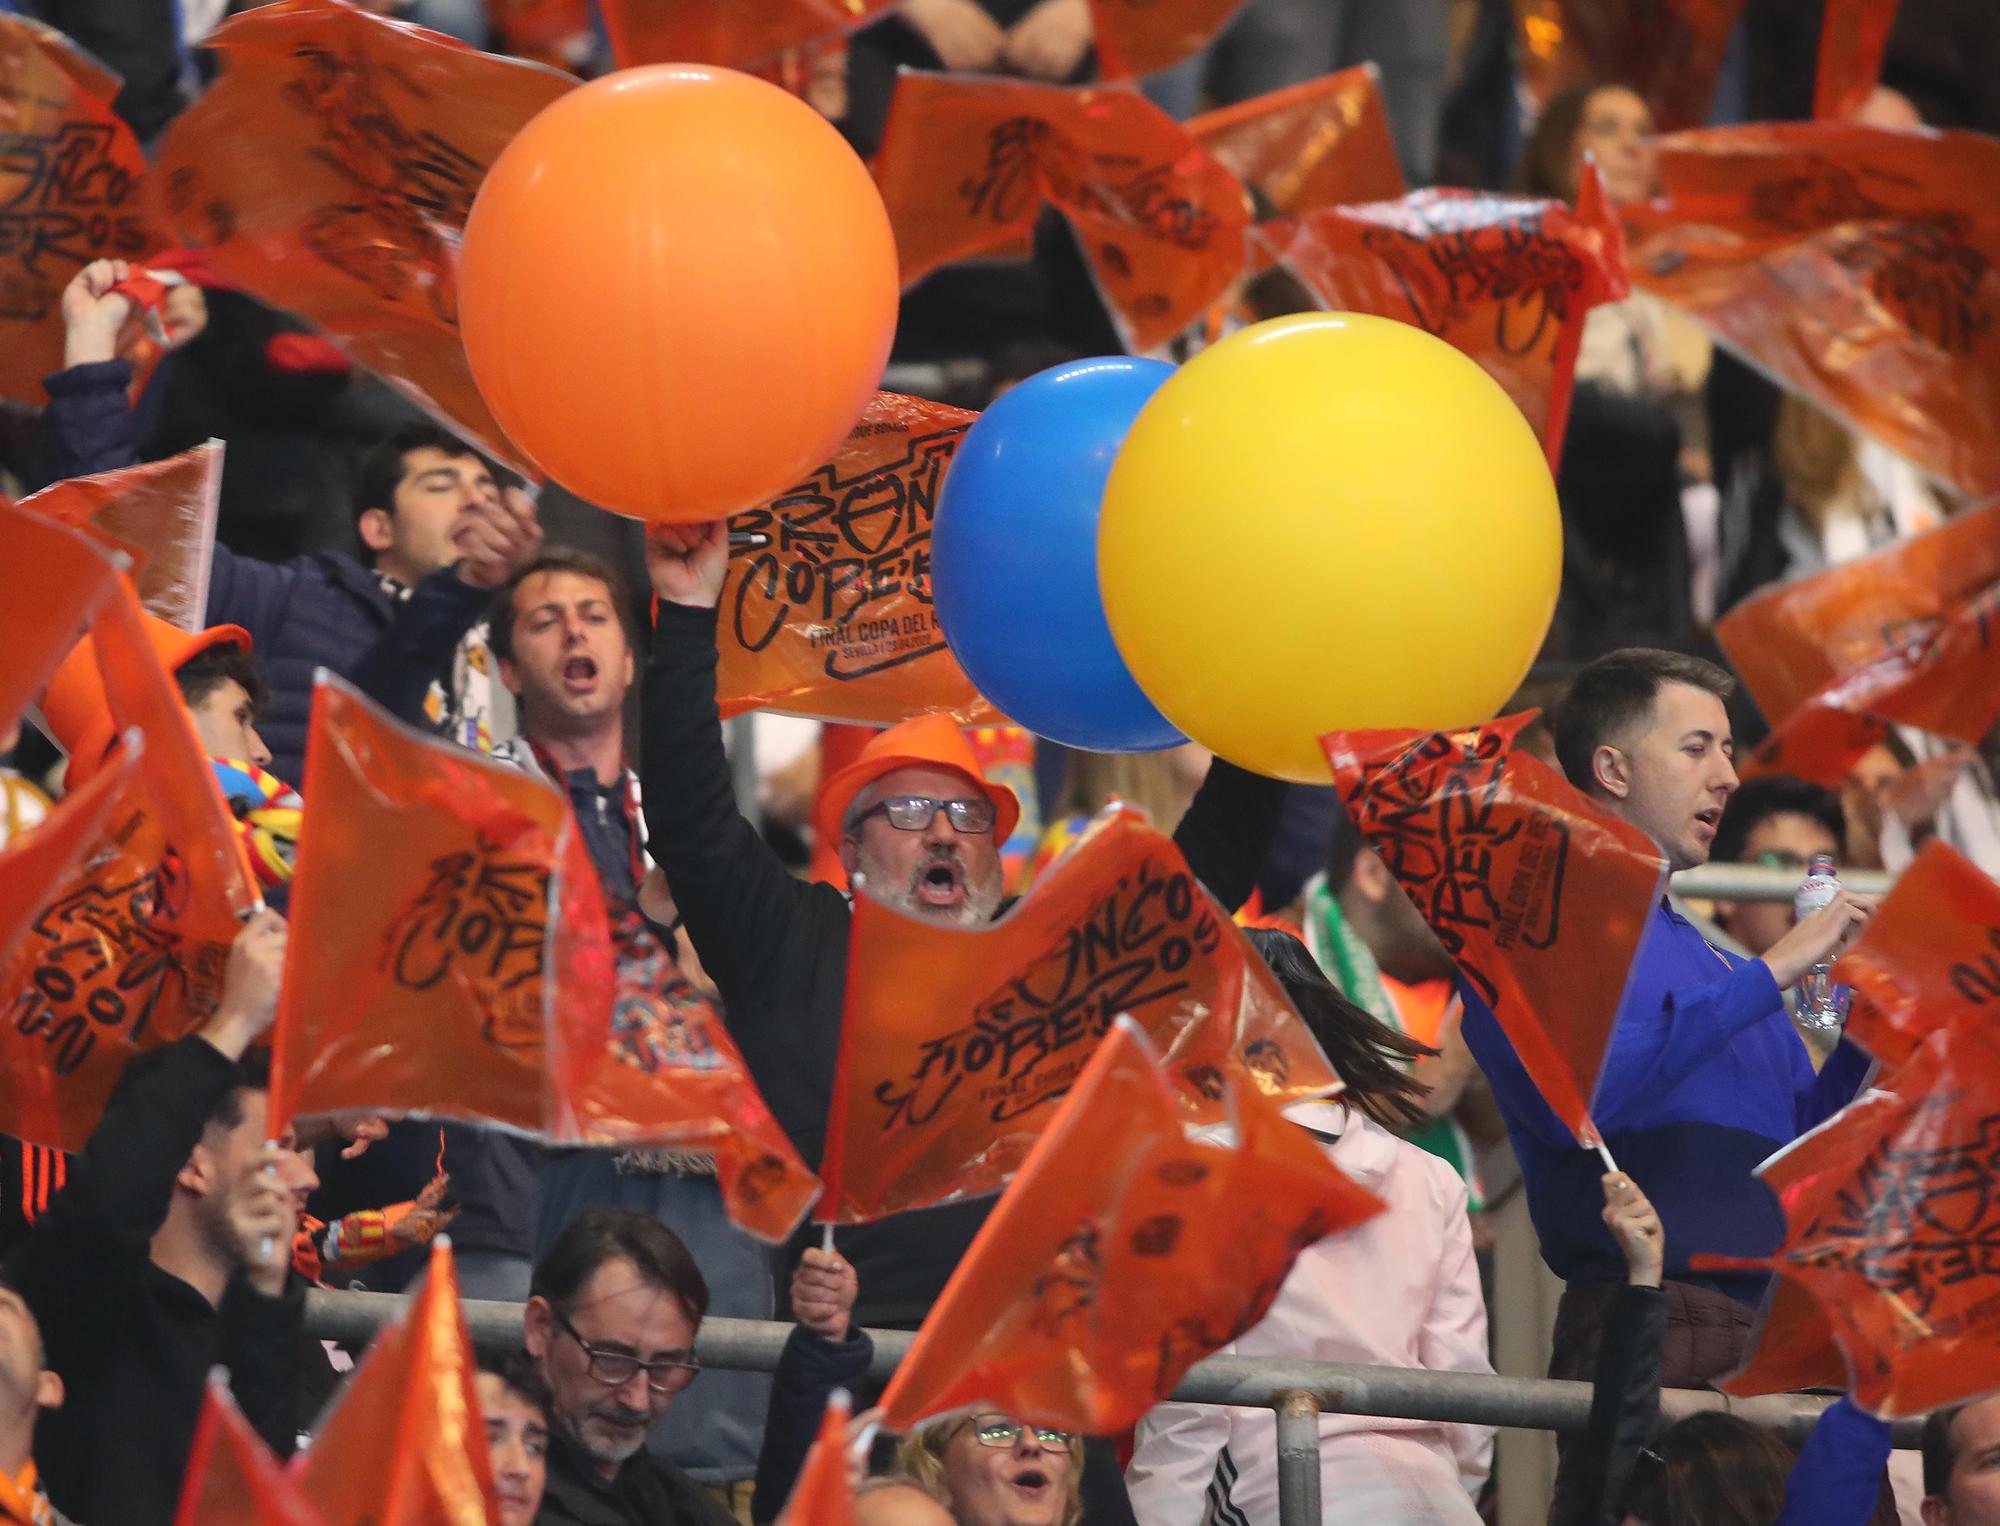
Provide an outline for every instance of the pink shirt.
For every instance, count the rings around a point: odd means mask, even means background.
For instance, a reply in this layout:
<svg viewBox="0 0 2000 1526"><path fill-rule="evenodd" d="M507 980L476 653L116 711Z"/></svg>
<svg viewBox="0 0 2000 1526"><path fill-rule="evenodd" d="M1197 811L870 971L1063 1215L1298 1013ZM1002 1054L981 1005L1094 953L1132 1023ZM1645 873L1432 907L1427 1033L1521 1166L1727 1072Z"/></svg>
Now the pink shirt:
<svg viewBox="0 0 2000 1526"><path fill-rule="evenodd" d="M1336 1165L1387 1202L1387 1210L1354 1229L1322 1239L1301 1254L1266 1317L1223 1354L1488 1373L1485 1309L1467 1219L1467 1189L1450 1166L1339 1104L1305 1104L1287 1112L1325 1138ZM1323 1506L1328 1519L1394 1526L1477 1526L1474 1498L1491 1468L1492 1428L1325 1413L1320 1418ZM1276 1421L1269 1409L1167 1403L1141 1420L1126 1481L1139 1526L1272 1526L1277 1522Z"/></svg>

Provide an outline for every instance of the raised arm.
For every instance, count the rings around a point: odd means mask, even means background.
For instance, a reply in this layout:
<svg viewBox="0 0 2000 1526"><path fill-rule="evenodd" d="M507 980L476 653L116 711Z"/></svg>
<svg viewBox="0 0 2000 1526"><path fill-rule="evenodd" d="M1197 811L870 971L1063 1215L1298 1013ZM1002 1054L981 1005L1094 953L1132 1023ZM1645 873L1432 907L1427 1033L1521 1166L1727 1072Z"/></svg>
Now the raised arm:
<svg viewBox="0 0 2000 1526"><path fill-rule="evenodd" d="M1286 786L1216 758L1173 837L1195 876L1232 913L1249 899L1270 849L1284 801Z"/></svg>
<svg viewBox="0 0 2000 1526"><path fill-rule="evenodd" d="M648 570L657 602L656 622L643 699L642 784L650 854L661 866L696 951L737 1018L743 1005L740 994L763 989L775 962L771 951L786 948L817 900L838 908L838 892L794 879L737 806L716 702L717 609L728 556L726 524L653 527L648 535Z"/></svg>
<svg viewBox="0 0 2000 1526"><path fill-rule="evenodd" d="M108 1304L94 1293L125 1275L134 1258L147 1256L152 1238L167 1218L177 1177L188 1160L217 1101L236 1083L238 1059L273 1020L287 937L283 918L266 910L244 927L231 947L221 1006L200 1033L173 1044L149 1073L117 1092L69 1175L68 1182L37 1223L17 1262L24 1293L58 1344L65 1326L85 1345L101 1334L88 1323Z"/></svg>
<svg viewBox="0 0 2000 1526"><path fill-rule="evenodd" d="M543 538L534 501L519 489L507 488L498 500L477 502L463 512L459 544L466 553L461 561L426 576L397 608L391 622L358 665L353 678L362 691L407 724L428 728L425 703L433 682L448 678L454 655L465 635L487 614L494 592L541 553Z"/></svg>
<svg viewBox="0 0 2000 1526"><path fill-rule="evenodd" d="M1612 1511L1638 1453L1653 1433L1658 1419L1666 1315L1661 1283L1664 1261L1664 1232L1656 1211L1631 1179L1620 1173L1608 1173L1602 1178L1606 1201L1603 1219L1626 1259L1627 1283L1618 1288L1598 1356L1587 1435L1579 1454L1583 1473L1574 1496L1586 1512L1555 1526L1600 1526L1613 1520Z"/></svg>
<svg viewBox="0 0 2000 1526"><path fill-rule="evenodd" d="M1603 1065L1592 1118L1607 1133L1617 1130L1627 1108L1660 1089L1677 1085L1727 1047L1732 1039L1782 1005L1782 991L1795 985L1817 962L1831 959L1862 930L1875 906L1871 899L1843 891L1833 902L1808 916L1760 958L1733 965L1718 981L1692 990L1669 993L1657 1014L1622 1010Z"/></svg>

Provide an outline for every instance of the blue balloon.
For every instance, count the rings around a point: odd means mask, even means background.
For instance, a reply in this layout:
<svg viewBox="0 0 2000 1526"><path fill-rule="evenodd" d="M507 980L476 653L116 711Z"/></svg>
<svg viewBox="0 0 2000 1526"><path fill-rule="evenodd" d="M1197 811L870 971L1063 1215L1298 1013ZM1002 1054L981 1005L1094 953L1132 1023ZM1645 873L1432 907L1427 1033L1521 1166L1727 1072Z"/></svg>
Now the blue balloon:
<svg viewBox="0 0 2000 1526"><path fill-rule="evenodd" d="M937 618L954 656L976 686L1015 722L1042 736L1082 750L1143 753L1174 746L1186 740L1143 695L1113 643L1099 591L1096 552L1097 528L1106 478L1133 420L1175 368L1160 361L1114 356L1060 365L1020 383L994 402L964 436L943 481L933 526L931 571Z"/></svg>

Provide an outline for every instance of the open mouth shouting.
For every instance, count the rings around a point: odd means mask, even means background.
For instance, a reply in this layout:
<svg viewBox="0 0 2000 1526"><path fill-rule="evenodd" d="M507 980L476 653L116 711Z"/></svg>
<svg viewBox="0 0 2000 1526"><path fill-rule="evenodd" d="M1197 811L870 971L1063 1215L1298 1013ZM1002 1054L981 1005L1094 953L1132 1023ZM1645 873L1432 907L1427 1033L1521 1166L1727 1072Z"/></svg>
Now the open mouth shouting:
<svg viewBox="0 0 2000 1526"><path fill-rule="evenodd" d="M913 900L922 907L946 910L954 910L964 905L966 898L966 877L964 868L955 854L940 854L919 865L912 879L910 889Z"/></svg>
<svg viewBox="0 0 2000 1526"><path fill-rule="evenodd" d="M586 654L578 654L566 658L561 667L561 679L565 692L575 695L583 695L595 692L598 686L600 670L597 660Z"/></svg>

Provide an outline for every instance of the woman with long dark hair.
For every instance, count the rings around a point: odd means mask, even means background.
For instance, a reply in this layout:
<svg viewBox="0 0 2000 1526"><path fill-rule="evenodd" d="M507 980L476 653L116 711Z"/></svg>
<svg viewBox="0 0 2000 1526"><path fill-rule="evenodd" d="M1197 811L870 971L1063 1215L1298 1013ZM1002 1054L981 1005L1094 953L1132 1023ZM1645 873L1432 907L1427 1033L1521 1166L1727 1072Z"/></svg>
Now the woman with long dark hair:
<svg viewBox="0 0 2000 1526"><path fill-rule="evenodd" d="M1263 1321L1223 1351L1234 1354L1488 1373L1484 1304L1473 1254L1465 1185L1449 1165L1390 1132L1425 1117L1422 1086L1403 1067L1429 1048L1379 1022L1332 987L1299 940L1286 933L1252 929L1250 936L1347 1086L1337 1098L1289 1107L1286 1116L1313 1134L1345 1173L1386 1202L1385 1212L1304 1250ZM1480 1519L1473 1504L1491 1464L1491 1429L1328 1413L1320 1418L1322 1489L1328 1519L1366 1521L1372 1526L1471 1526ZM1156 1407L1140 1424L1127 1484L1139 1526L1194 1526L1208 1517L1265 1526L1277 1519L1274 1418L1270 1410L1168 1404Z"/></svg>

